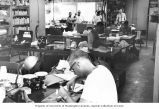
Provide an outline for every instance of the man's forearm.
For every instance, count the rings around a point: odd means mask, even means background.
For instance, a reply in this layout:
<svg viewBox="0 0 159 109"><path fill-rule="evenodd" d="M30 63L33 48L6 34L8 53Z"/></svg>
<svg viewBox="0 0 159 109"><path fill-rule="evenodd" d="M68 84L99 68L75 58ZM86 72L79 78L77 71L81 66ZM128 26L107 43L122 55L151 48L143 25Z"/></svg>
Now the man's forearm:
<svg viewBox="0 0 159 109"><path fill-rule="evenodd" d="M76 95L72 97L68 95L65 99L67 103L77 103L77 102L80 98L81 95Z"/></svg>
<svg viewBox="0 0 159 109"><path fill-rule="evenodd" d="M76 103L76 101L71 98L73 97L68 96L66 97L65 98L66 102L69 103Z"/></svg>

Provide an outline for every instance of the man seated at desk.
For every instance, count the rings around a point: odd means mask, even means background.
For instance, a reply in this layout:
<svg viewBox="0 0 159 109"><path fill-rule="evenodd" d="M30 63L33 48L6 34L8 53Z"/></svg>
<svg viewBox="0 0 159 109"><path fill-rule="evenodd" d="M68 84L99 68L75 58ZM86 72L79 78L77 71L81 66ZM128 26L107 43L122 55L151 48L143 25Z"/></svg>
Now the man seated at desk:
<svg viewBox="0 0 159 109"><path fill-rule="evenodd" d="M88 58L88 56L83 53L80 53L83 51L79 51L79 50L72 53L70 58L69 61L71 68L77 76L70 81L68 83L68 88L69 90L73 86L74 86L76 80L81 78L85 78L85 82L82 94L79 101L81 103L105 103L103 104L110 103L117 103L118 99L117 98L117 91L115 82L113 77L110 71L105 67L101 65L95 66L92 63ZM76 102L70 95L68 91L67 91L61 86L59 90L59 95L64 98L66 102Z"/></svg>
<svg viewBox="0 0 159 109"><path fill-rule="evenodd" d="M104 47L107 45L101 41L98 34L99 34L99 33L103 27L105 25L101 22L98 22L95 27L95 29L93 29L89 32L88 37L88 43L89 49L92 49L100 47L100 46Z"/></svg>
<svg viewBox="0 0 159 109"><path fill-rule="evenodd" d="M121 31L123 35L129 35L131 32L131 27L129 26L129 22L127 21L126 20L122 26L121 25L120 31Z"/></svg>

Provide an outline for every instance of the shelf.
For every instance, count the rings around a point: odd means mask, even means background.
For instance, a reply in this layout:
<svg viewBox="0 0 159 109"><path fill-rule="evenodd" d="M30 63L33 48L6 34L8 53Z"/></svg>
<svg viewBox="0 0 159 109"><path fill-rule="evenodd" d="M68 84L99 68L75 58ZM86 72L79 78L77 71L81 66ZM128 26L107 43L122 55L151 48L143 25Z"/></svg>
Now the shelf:
<svg viewBox="0 0 159 109"><path fill-rule="evenodd" d="M18 17L29 17L29 15L14 15L13 18Z"/></svg>
<svg viewBox="0 0 159 109"><path fill-rule="evenodd" d="M16 24L18 25L13 25L13 27L18 27L25 26L29 26L31 24Z"/></svg>
<svg viewBox="0 0 159 109"><path fill-rule="evenodd" d="M10 5L0 5L0 8L10 8Z"/></svg>
<svg viewBox="0 0 159 109"><path fill-rule="evenodd" d="M28 9L30 7L28 6L16 6L12 9L15 10L24 9Z"/></svg>
<svg viewBox="0 0 159 109"><path fill-rule="evenodd" d="M10 27L10 25L0 25L0 29L4 29L5 27L5 29Z"/></svg>
<svg viewBox="0 0 159 109"><path fill-rule="evenodd" d="M0 38L9 36L8 33L7 34L1 35L0 34Z"/></svg>

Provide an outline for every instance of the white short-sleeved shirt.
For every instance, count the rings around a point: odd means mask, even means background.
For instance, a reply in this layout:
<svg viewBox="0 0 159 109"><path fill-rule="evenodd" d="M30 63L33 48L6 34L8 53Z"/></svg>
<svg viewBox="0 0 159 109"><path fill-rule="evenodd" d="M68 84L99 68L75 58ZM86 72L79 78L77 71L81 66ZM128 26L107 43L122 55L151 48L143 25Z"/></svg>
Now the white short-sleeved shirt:
<svg viewBox="0 0 159 109"><path fill-rule="evenodd" d="M126 14L124 13L120 13L118 14L117 15L117 21L120 22L126 21Z"/></svg>
<svg viewBox="0 0 159 109"><path fill-rule="evenodd" d="M88 103L99 103L106 104L113 103L117 103L118 101L116 85L113 77L110 71L105 67L101 65L98 65L96 69L94 69L92 73L88 75L87 79L86 79L82 95L81 94L81 99L82 99Z"/></svg>
<svg viewBox="0 0 159 109"><path fill-rule="evenodd" d="M80 22L84 21L84 17L80 15L81 16L76 16L76 23L82 23Z"/></svg>
<svg viewBox="0 0 159 109"><path fill-rule="evenodd" d="M98 24L97 23L102 21L102 16L101 15L99 16L94 16L93 19L94 25Z"/></svg>

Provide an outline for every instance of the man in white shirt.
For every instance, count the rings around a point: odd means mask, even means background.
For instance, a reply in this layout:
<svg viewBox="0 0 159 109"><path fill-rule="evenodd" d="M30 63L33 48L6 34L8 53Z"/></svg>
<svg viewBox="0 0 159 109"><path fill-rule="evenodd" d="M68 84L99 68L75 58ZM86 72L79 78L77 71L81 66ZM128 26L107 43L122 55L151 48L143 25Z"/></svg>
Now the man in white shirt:
<svg viewBox="0 0 159 109"><path fill-rule="evenodd" d="M95 26L98 22L102 22L102 16L100 11L97 11L95 16L93 17L92 21Z"/></svg>
<svg viewBox="0 0 159 109"><path fill-rule="evenodd" d="M83 90L79 103L97 103L108 104L117 103L118 101L116 85L113 77L111 73L106 67L101 65L95 66L92 63L88 58L86 54L86 57L83 52L78 50L73 53L73 55L71 55L69 63L71 67L71 68L77 76L73 80L68 83L68 85L71 85L67 88L70 88L70 86L74 86L76 80L80 78L85 78L85 82ZM66 102L76 102L75 100L71 98L70 94L62 87L61 87L58 94L64 98Z"/></svg>
<svg viewBox="0 0 159 109"><path fill-rule="evenodd" d="M124 10L120 9L118 14L117 15L116 19L116 23L120 24L125 22L126 20L126 14L122 11Z"/></svg>
<svg viewBox="0 0 159 109"><path fill-rule="evenodd" d="M81 14L81 13L80 9L77 13L76 18L74 19L76 19L75 23L82 23L83 20L84 22L84 18Z"/></svg>

